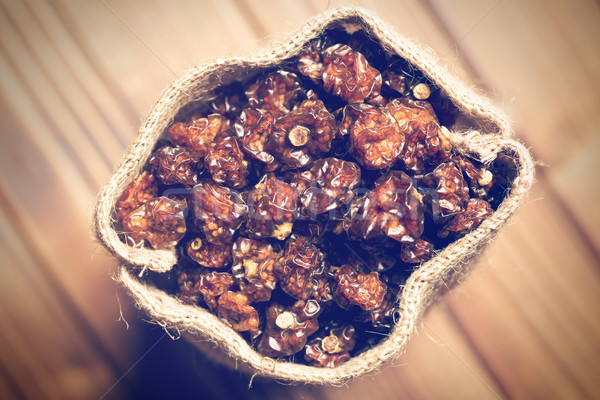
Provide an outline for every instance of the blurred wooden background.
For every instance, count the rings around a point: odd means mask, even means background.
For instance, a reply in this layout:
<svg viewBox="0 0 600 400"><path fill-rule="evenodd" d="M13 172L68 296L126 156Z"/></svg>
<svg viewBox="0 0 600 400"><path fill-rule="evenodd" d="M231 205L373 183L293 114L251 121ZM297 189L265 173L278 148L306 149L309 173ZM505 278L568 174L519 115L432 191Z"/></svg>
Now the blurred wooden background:
<svg viewBox="0 0 600 400"><path fill-rule="evenodd" d="M433 48L444 64L487 92L509 112L515 123L517 136L529 146L540 163L535 188L510 228L502 233L467 280L430 310L406 354L379 374L336 388L285 385L257 379L248 390L248 378L212 365L183 340L172 341L160 328L145 322L110 279L116 263L92 238L90 223L94 198L163 88L184 70L208 58L244 53L259 49L300 25L308 17L346 1L168 0L0 0L0 264L0 398L53 399L171 398L184 397L226 399L369 399L600 398L600 186L600 5L593 0L356 1L395 26L396 30Z"/></svg>

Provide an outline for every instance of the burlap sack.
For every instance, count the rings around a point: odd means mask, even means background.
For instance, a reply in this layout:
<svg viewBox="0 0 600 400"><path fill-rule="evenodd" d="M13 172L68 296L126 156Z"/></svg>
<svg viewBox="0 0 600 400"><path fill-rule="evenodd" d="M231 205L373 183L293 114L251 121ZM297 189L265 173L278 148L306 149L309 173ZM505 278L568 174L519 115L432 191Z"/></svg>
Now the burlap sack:
<svg viewBox="0 0 600 400"><path fill-rule="evenodd" d="M397 34L387 25L367 11L353 7L333 9L311 19L284 41L276 44L269 50L254 56L228 58L211 61L192 69L166 89L140 129L136 139L97 198L95 225L98 238L123 263L115 279L128 290L138 307L146 312L153 320L167 329L187 333L187 337L209 346L233 360L238 368L245 368L257 375L267 376L287 381L326 384L339 384L352 377L356 377L375 370L383 363L401 354L427 307L469 272L472 259L492 240L500 229L507 224L525 198L534 178L534 164L527 149L511 137L511 127L505 115L487 100L444 69L432 53ZM458 151L471 154L486 163L492 162L500 152L511 158L516 166L516 176L511 189L497 211L475 230L446 248L412 273L398 299L399 311L395 326L389 336L378 345L336 368L324 369L287 362L280 362L260 355L237 333L214 315L201 308L183 304L176 298L140 281L131 269L139 268L162 272L169 271L177 261L175 252L131 247L121 241L114 227L115 215L115 203L126 187L140 172L157 141L164 133L181 107L191 102L203 99L217 86L228 83L259 69L273 66L297 54L306 42L318 36L326 29L340 25L353 29L363 29L382 44L389 53L401 56L420 69L459 109L478 129L464 132L451 132L452 142Z"/></svg>

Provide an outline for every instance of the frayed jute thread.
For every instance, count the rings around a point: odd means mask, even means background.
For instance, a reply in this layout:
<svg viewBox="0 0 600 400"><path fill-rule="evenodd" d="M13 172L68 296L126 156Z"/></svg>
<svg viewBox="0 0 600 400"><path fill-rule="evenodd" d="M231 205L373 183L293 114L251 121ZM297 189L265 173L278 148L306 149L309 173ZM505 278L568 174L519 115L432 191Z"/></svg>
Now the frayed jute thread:
<svg viewBox="0 0 600 400"><path fill-rule="evenodd" d="M469 262L492 240L500 229L507 224L525 199L534 179L534 164L527 148L513 138L510 123L502 111L442 67L430 50L417 45L395 33L392 28L367 11L352 6L328 11L311 19L300 29L270 49L254 56L229 58L211 61L192 69L166 89L142 126L136 139L97 198L95 220L96 236L123 264L115 279L127 289L138 307L164 328L177 330L201 344L209 344L233 361L229 365L248 371L255 376L265 376L284 381L334 385L340 385L350 379L373 372L383 363L404 353L407 342L416 329L427 307L468 273L473 263ZM476 229L439 252L434 258L415 269L408 279L398 299L398 317L390 335L377 345L336 368L325 369L271 359L260 355L235 331L205 309L188 305L160 290L139 280L131 271L135 268L145 268L157 272L167 272L177 263L175 251L131 247L121 241L114 225L115 203L126 187L140 172L156 144L181 108L191 102L205 99L218 86L230 83L260 69L272 67L297 54L306 42L321 35L325 29L343 25L363 30L379 42L389 53L401 56L423 72L454 104L460 111L477 125L477 129L465 132L450 132L450 139L457 151L475 156L484 163L490 163L501 153L511 158L518 172L505 199L494 213Z"/></svg>

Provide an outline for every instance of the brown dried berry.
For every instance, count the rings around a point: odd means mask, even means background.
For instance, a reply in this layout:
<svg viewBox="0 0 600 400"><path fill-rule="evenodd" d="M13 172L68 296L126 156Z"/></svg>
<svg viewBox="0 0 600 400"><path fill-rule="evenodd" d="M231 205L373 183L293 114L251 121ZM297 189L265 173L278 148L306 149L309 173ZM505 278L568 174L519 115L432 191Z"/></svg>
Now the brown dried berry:
<svg viewBox="0 0 600 400"><path fill-rule="evenodd" d="M188 242L186 249L188 256L193 260L204 267L217 269L224 268L230 265L232 261L232 257L231 246L227 245L223 245L213 244L199 238L197 238Z"/></svg>
<svg viewBox="0 0 600 400"><path fill-rule="evenodd" d="M141 206L143 204L153 199L157 195L158 187L155 177L150 171L143 171L138 177L129 184L123 193L118 199L116 204L117 218L121 221L134 210Z"/></svg>
<svg viewBox="0 0 600 400"><path fill-rule="evenodd" d="M389 290L385 295L383 301L380 306L376 308L365 313L364 322L369 322L373 327L378 328L391 328L393 321L393 314L395 310L395 303L396 305L395 297Z"/></svg>
<svg viewBox="0 0 600 400"><path fill-rule="evenodd" d="M226 184L231 187L236 188L240 188L246 185L246 178L249 172L248 167L249 164L239 146L237 138L233 137L228 137L214 145L209 151L205 159L205 164L211 174L214 181L220 184Z"/></svg>
<svg viewBox="0 0 600 400"><path fill-rule="evenodd" d="M248 194L247 200L249 212L246 227L250 235L256 238L264 238L273 237L280 240L284 239L291 233L294 222L298 215L298 192L288 184L277 179L274 174L271 173L264 176L260 181Z"/></svg>
<svg viewBox="0 0 600 400"><path fill-rule="evenodd" d="M169 146L163 146L155 151L149 161L149 163L154 169L156 175L161 182L166 185L171 185L182 184L188 186L196 185L198 172L202 166L201 161L197 154L184 147L177 146L173 147Z"/></svg>
<svg viewBox="0 0 600 400"><path fill-rule="evenodd" d="M208 241L215 244L227 244L231 242L236 230L238 229L247 216L248 208L238 192L232 189L225 187L207 181L200 183L193 188L191 193L194 215L194 221L195 225L202 229Z"/></svg>
<svg viewBox="0 0 600 400"><path fill-rule="evenodd" d="M243 149L254 158L267 164L272 164L275 160L273 155L266 151L268 141L272 131L275 121L274 116L268 111L260 109L253 109L247 108L241 113L239 121L235 125L236 133L241 140Z"/></svg>
<svg viewBox="0 0 600 400"><path fill-rule="evenodd" d="M335 117L328 112L321 100L305 100L296 108L285 115L277 119L268 143L269 149L281 162L293 168L303 167L323 154L330 150L332 141L335 134Z"/></svg>
<svg viewBox="0 0 600 400"><path fill-rule="evenodd" d="M491 171L480 163L470 160L462 156L456 156L452 159L463 172L466 177L469 184L472 195L481 198L486 198L494 183L494 177Z"/></svg>
<svg viewBox="0 0 600 400"><path fill-rule="evenodd" d="M178 274L178 283L179 287L177 293L177 297L186 304L196 305L199 301L201 294L197 283L200 281L202 273L200 270L196 269L194 270L185 270Z"/></svg>
<svg viewBox="0 0 600 400"><path fill-rule="evenodd" d="M327 40L319 38L309 42L301 51L298 57L297 66L299 73L309 78L314 82L318 84L322 83L322 75L324 70L323 57L323 52L325 48Z"/></svg>
<svg viewBox="0 0 600 400"><path fill-rule="evenodd" d="M353 200L350 207L350 217L345 223L345 227L348 232L359 238L366 240L383 237L385 235L400 242L412 242L419 238L423 231L424 226L423 205L421 196L414 188L411 177L400 171L390 171L376 181L373 189L364 196Z"/></svg>
<svg viewBox="0 0 600 400"><path fill-rule="evenodd" d="M281 70L270 73L266 77L251 85L246 92L250 108L267 110L276 117L283 116L292 110L296 104L302 101L305 97L305 89L301 86L298 78L294 73Z"/></svg>
<svg viewBox="0 0 600 400"><path fill-rule="evenodd" d="M292 297L301 300L306 300L312 298L320 302L325 302L332 299L331 284L329 277L327 265L324 261L324 256L316 246L312 244L308 238L296 235L292 235L287 241L281 257L275 267L276 274L280 280L280 285L283 291Z"/></svg>
<svg viewBox="0 0 600 400"><path fill-rule="evenodd" d="M434 247L433 243L427 241L423 239L418 239L412 243L402 243L401 248L401 258L403 262L410 263L419 263L427 261L433 256Z"/></svg>
<svg viewBox="0 0 600 400"><path fill-rule="evenodd" d="M308 186L302 191L300 199L304 210L303 214L308 215L314 215L323 213L337 208L341 205L349 203L354 197L353 190L360 184L360 169L357 164L350 162L330 157L316 161L309 171L313 179Z"/></svg>
<svg viewBox="0 0 600 400"><path fill-rule="evenodd" d="M369 169L384 169L390 167L399 157L403 149L405 138L399 128L398 124L392 115L386 109L367 105L358 106L352 105L348 105L345 111L346 115L356 114L357 115L349 130L351 143L351 153L364 168Z"/></svg>
<svg viewBox="0 0 600 400"><path fill-rule="evenodd" d="M262 241L240 237L234 244L232 249L233 257L233 261L232 272L237 281L241 291L247 295L254 302L268 301L271 296L271 292L275 289L277 281L274 270L275 265L278 259L278 255L274 250L271 244Z"/></svg>
<svg viewBox="0 0 600 400"><path fill-rule="evenodd" d="M320 307L317 301L313 300L299 301L292 306L287 308L277 303L272 303L268 308L266 312L266 328L256 349L263 355L272 357L287 356L294 354L302 350L307 342L307 338L319 329L317 318L320 312Z"/></svg>
<svg viewBox="0 0 600 400"><path fill-rule="evenodd" d="M145 203L127 215L122 221L124 230L127 238L135 244L141 243L145 240L149 242L152 248L157 249L168 249L174 247L184 236L186 232L186 225L184 213L187 207L186 202L175 200L165 197L158 197Z"/></svg>
<svg viewBox="0 0 600 400"><path fill-rule="evenodd" d="M334 299L339 306L346 309L351 305L356 305L367 311L374 310L382 305L387 288L386 285L380 280L378 272L364 273L359 273L356 269L349 265L345 265L336 271L335 276L335 286Z"/></svg>
<svg viewBox="0 0 600 400"><path fill-rule="evenodd" d="M199 270L186 270L180 273L178 277L178 281L179 287L178 296L185 304L197 304L201 294L205 303L212 312L217 312L217 303L219 296L228 291L235 283L231 274L223 272L214 272L206 273Z"/></svg>
<svg viewBox="0 0 600 400"><path fill-rule="evenodd" d="M249 332L252 341L260 335L259 320L259 315L255 308L251 306L248 297L243 293L227 291L218 298L218 317L228 323L235 330L239 332Z"/></svg>
<svg viewBox="0 0 600 400"><path fill-rule="evenodd" d="M383 84L395 91L403 95L407 93L407 89L408 85L407 78L405 74L392 70L394 69L387 69L382 73Z"/></svg>
<svg viewBox="0 0 600 400"><path fill-rule="evenodd" d="M382 81L381 74L375 68L371 67L363 55L344 44L337 44L326 49L323 55L323 60L325 68L322 74L324 88L327 92L337 96L349 103L359 103L370 97L376 97L380 93Z"/></svg>
<svg viewBox="0 0 600 400"><path fill-rule="evenodd" d="M490 216L493 212L493 210L488 202L484 200L476 198L471 198L468 203L465 211L455 216L439 231L438 236L442 237L446 237L449 233L453 233L455 235L462 235L467 233L479 226L483 220Z"/></svg>
<svg viewBox="0 0 600 400"><path fill-rule="evenodd" d="M463 178L462 172L459 170L454 162L447 162L439 165L430 173L424 176L421 181L423 185L432 189L426 192L426 199L431 205L431 211L435 220L442 218L443 221L446 217L458 214L464 211L470 198L468 185Z"/></svg>
<svg viewBox="0 0 600 400"><path fill-rule="evenodd" d="M345 325L343 327L332 329L327 336L315 338L308 342L305 348L305 359L310 365L325 368L335 368L350 359L350 351L354 348L355 342L355 328L351 325Z"/></svg>
<svg viewBox="0 0 600 400"><path fill-rule="evenodd" d="M169 129L169 138L173 144L187 147L197 153L200 157L204 157L212 146L217 142L231 135L229 124L226 118L218 114L212 114L202 118L200 115L194 115L188 123L179 122L172 125Z"/></svg>

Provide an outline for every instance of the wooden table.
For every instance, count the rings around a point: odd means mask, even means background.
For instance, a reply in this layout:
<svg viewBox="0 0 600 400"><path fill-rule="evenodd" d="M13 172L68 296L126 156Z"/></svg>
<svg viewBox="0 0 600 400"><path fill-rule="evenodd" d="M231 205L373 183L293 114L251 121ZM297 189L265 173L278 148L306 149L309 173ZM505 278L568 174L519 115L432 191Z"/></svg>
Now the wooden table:
<svg viewBox="0 0 600 400"><path fill-rule="evenodd" d="M110 278L117 264L92 238L90 223L94 199L163 87L190 67L212 57L248 53L264 47L301 24L308 17L347 2L318 0L294 1L222 0L198 1L0 0L0 87L2 143L0 151L0 393L1 399L174 398L181 396L232 399L365 399L600 398L600 210L598 206L600 159L600 5L590 0L560 1L390 1L356 2L380 15L402 33L432 47L443 61L466 79L489 93L513 118L518 138L528 145L539 162L536 183L529 198L510 228L504 231L485 254L473 274L429 311L405 354L379 374L359 379L339 388L288 386L255 378L250 390L247 377L214 366L184 340L172 341L160 327L146 323Z"/></svg>

